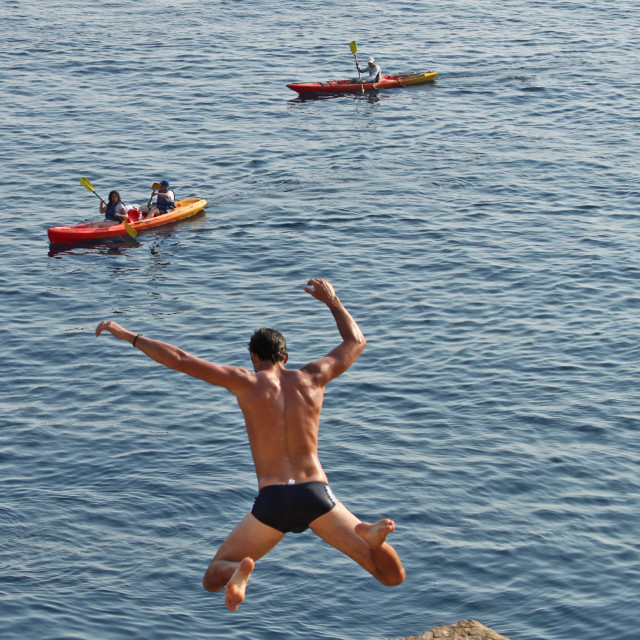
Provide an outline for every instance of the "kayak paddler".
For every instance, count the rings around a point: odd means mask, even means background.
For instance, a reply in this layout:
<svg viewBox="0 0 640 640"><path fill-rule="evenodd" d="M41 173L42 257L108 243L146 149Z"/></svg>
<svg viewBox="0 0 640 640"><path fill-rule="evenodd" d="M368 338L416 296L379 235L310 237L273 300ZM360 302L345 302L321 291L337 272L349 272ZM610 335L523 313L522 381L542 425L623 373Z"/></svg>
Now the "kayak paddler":
<svg viewBox="0 0 640 640"><path fill-rule="evenodd" d="M121 200L119 193L115 190L111 190L109 194L107 203L101 199L99 207L100 213L105 215L105 219L91 223L85 226L92 228L105 227L122 223L123 219L127 217L126 206Z"/></svg>
<svg viewBox="0 0 640 640"><path fill-rule="evenodd" d="M380 81L381 77L381 69L373 57L369 57L367 67L361 68L356 59L356 68L360 74L368 73L368 76L363 76L353 81L368 83L375 83Z"/></svg>
<svg viewBox="0 0 640 640"><path fill-rule="evenodd" d="M148 211L146 206L141 208L145 218L149 218L169 212L175 208L175 196L174 192L171 188L168 180L165 179L161 181L159 190L153 192L151 198L156 197L156 201Z"/></svg>

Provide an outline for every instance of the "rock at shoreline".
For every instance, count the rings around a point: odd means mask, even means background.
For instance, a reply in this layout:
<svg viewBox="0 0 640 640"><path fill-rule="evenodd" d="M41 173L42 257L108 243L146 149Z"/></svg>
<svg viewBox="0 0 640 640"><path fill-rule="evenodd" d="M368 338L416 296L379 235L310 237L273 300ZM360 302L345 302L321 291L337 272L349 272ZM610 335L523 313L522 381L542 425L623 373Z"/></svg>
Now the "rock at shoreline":
<svg viewBox="0 0 640 640"><path fill-rule="evenodd" d="M410 636L399 640L510 640L505 636L501 635L482 624L474 620L462 620L454 624L441 626L434 628L418 636Z"/></svg>

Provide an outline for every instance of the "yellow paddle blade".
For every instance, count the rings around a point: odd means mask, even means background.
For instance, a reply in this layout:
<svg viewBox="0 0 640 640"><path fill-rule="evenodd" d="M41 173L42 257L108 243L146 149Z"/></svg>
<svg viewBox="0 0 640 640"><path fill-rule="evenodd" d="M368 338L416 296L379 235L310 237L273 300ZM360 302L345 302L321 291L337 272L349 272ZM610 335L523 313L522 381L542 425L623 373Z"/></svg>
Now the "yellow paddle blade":
<svg viewBox="0 0 640 640"><path fill-rule="evenodd" d="M125 228L127 232L132 238L136 238L138 234L138 233L129 223L126 219L123 219L123 223Z"/></svg>
<svg viewBox="0 0 640 640"><path fill-rule="evenodd" d="M349 45L350 47L351 52L355 55L357 52L357 46L356 41L351 41Z"/></svg>
<svg viewBox="0 0 640 640"><path fill-rule="evenodd" d="M80 181L80 184L88 190L93 192L94 190L93 186L89 179L85 177L81 177L79 181Z"/></svg>
<svg viewBox="0 0 640 640"><path fill-rule="evenodd" d="M101 200L100 196L96 193L92 184L87 177L83 177L81 178L80 179L80 184L95 195Z"/></svg>
<svg viewBox="0 0 640 640"><path fill-rule="evenodd" d="M161 188L161 184L156 182L155 181L152 185L152 193L150 199L148 203L147 208L151 206L152 199L153 197L153 193L157 191Z"/></svg>

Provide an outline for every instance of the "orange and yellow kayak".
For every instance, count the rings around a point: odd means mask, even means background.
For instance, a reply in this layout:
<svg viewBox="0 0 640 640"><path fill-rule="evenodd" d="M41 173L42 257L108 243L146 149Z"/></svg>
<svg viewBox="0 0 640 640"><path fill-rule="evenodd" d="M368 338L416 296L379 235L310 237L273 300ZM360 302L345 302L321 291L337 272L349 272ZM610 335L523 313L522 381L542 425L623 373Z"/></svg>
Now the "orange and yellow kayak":
<svg viewBox="0 0 640 640"><path fill-rule="evenodd" d="M123 223L105 227L89 227L87 223L73 226L52 227L47 230L50 243L69 243L120 236L126 236L128 233ZM169 212L152 218L129 222L130 226L139 232L187 218L203 210L207 204L206 200L197 198L178 200L174 209Z"/></svg>
<svg viewBox="0 0 640 640"><path fill-rule="evenodd" d="M322 82L315 82L287 84L286 86L302 96L307 95L332 94L366 91L371 91L396 88L433 81L438 74L435 72L426 72L424 73L399 75L389 76L383 76L379 83L366 83L354 82L353 79Z"/></svg>

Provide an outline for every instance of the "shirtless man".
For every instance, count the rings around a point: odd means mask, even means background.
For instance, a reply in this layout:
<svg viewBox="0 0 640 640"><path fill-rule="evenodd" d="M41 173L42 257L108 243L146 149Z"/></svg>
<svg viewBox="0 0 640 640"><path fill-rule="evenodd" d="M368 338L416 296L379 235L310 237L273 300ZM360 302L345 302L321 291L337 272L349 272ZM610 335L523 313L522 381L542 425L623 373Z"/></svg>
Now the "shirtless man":
<svg viewBox="0 0 640 640"><path fill-rule="evenodd" d="M310 363L297 370L284 368L288 358L284 336L272 329L260 329L253 334L249 346L254 372L238 367L217 365L189 354L174 346L132 332L111 321L102 321L95 330L98 337L104 330L138 348L149 357L167 367L225 388L234 394L243 413L257 477L259 492L253 506L218 549L203 578L203 586L212 593L225 588L225 605L234 612L244 600L246 587L256 562L278 544L288 532L299 533L309 528L321 538L354 560L386 586L394 586L403 582L405 573L397 553L385 540L396 524L388 518L372 524L362 522L334 497L318 457L318 430L325 386L351 366L365 348L366 341L358 325L342 304L330 283L320 279L310 279L304 290L328 306L334 317L342 342L321 359Z"/></svg>

